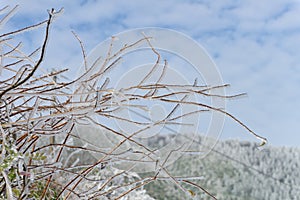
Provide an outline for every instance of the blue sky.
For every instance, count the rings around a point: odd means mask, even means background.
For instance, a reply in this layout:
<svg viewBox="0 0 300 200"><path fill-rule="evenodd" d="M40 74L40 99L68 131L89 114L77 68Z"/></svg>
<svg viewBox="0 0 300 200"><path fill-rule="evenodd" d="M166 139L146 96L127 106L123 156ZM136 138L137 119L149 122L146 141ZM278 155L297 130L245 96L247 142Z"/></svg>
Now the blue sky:
<svg viewBox="0 0 300 200"><path fill-rule="evenodd" d="M247 97L228 101L227 110L239 118L257 132L267 138L270 144L275 145L300 146L300 133L298 127L300 116L300 92L298 88L300 84L300 23L299 19L300 7L300 0L263 0L259 1L243 0L228 0L218 1L204 0L176 1L172 0L156 1L137 0L125 1L116 0L108 1L93 0L79 1L70 1L62 0L58 1L32 0L21 1L11 0L1 0L0 7L7 5L13 6L19 4L20 6L17 13L5 26L1 27L0 32L16 29L47 18L47 9L64 7L64 12L53 24L50 42L44 66L49 67L68 67L72 70L76 70L76 66L82 61L79 45L71 32L72 29L77 33L85 44L88 52L94 48L100 42L114 34L133 28L148 27L158 27L174 29L190 36L202 45L212 57L219 69L225 82L232 84L227 93L247 92ZM227 119L222 134L222 138L236 138L244 140L255 140L243 129L229 119ZM27 41L37 45L43 35L37 31L28 36L24 35Z"/></svg>

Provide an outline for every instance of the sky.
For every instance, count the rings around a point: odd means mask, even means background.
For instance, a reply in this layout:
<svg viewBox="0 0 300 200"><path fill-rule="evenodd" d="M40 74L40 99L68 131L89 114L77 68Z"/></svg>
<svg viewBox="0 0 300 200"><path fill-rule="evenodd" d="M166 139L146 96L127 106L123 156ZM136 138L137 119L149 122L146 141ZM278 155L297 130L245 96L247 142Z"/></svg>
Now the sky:
<svg viewBox="0 0 300 200"><path fill-rule="evenodd" d="M220 1L202 0L195 0L177 1L171 0L157 1L135 0L128 1L114 0L109 1L99 0L72 1L62 0L57 1L41 0L1 0L0 7L20 5L17 12L5 25L0 27L0 33L19 28L47 19L47 9L54 8L58 10L63 7L65 12L57 18L53 24L44 67L67 67L75 71L82 61L80 46L71 31L75 31L84 43L88 52L101 42L114 34L134 28L151 27L167 28L184 33L202 45L215 62L225 82L232 86L226 91L230 94L246 92L248 96L228 101L226 110L234 115L258 133L267 138L270 145L283 146L300 146L300 133L298 129L300 117L300 60L300 23L299 19L300 7L300 0L263 0L259 1L243 0L224 0ZM226 119L221 138L257 141L253 137L230 119ZM34 32L29 35L22 36L29 44L38 45L43 36L40 32Z"/></svg>

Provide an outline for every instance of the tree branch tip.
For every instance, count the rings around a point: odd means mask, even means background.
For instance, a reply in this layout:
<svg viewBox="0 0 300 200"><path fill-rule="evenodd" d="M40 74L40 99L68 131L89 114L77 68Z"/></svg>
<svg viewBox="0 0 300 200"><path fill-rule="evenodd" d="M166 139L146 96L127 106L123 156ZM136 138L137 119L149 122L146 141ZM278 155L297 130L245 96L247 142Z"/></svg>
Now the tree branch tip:
<svg viewBox="0 0 300 200"><path fill-rule="evenodd" d="M51 10L47 10L50 17L52 17L59 14L63 14L64 10L64 7L60 8L57 12L54 8L51 8Z"/></svg>

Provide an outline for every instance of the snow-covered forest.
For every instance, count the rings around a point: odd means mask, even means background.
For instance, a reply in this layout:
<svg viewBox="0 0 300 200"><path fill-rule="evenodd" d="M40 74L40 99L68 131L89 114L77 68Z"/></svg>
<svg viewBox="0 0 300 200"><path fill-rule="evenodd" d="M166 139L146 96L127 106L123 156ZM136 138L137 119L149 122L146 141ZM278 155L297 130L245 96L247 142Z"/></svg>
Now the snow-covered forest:
<svg viewBox="0 0 300 200"><path fill-rule="evenodd" d="M277 147L267 146L262 149L257 149L257 144L245 141L230 140L226 141L219 141L215 148L204 159L200 159L196 156L190 156L184 157L176 162L170 169L176 176L185 175L194 177L197 176L203 179L196 181L204 188L213 194L219 199L230 200L252 200L256 199L271 200L281 200L285 199L294 200L299 199L300 193L300 149L289 147ZM156 199L188 199L188 197L169 182L164 181L160 181L146 186L148 193ZM203 199L212 199L203 194ZM198 143L201 147L201 142Z"/></svg>

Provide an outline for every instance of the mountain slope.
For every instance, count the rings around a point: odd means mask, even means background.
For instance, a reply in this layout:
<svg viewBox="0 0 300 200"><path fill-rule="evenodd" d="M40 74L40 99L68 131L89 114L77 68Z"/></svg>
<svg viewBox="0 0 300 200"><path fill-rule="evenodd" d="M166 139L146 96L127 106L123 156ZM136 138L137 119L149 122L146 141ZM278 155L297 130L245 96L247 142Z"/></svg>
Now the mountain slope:
<svg viewBox="0 0 300 200"><path fill-rule="evenodd" d="M180 159L169 168L173 175L180 176L203 176L202 180L193 181L217 197L217 199L232 200L291 200L300 198L300 149L295 148L277 147L268 146L262 150L258 149L256 144L248 142L230 141L220 141L211 153L202 159L197 156L185 156ZM146 186L148 193L156 199L186 199L191 198L185 194L176 186L169 181L159 181ZM213 199L196 188L190 187L191 190L197 194L200 199Z"/></svg>

